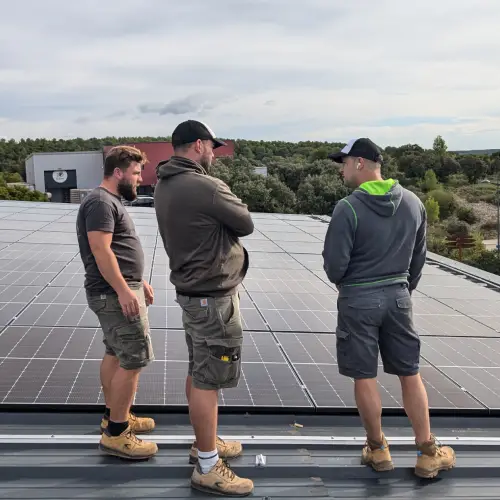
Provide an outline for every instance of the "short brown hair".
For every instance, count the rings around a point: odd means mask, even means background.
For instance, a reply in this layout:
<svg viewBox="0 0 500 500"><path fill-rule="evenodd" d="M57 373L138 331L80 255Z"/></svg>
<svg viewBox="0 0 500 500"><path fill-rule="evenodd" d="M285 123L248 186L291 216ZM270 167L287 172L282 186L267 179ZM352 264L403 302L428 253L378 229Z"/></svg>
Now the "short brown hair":
<svg viewBox="0 0 500 500"><path fill-rule="evenodd" d="M145 153L134 147L121 145L122 146L116 146L110 149L106 156L104 164L104 177L111 177L116 167L123 171L127 170L131 163L136 162L143 165L148 161Z"/></svg>

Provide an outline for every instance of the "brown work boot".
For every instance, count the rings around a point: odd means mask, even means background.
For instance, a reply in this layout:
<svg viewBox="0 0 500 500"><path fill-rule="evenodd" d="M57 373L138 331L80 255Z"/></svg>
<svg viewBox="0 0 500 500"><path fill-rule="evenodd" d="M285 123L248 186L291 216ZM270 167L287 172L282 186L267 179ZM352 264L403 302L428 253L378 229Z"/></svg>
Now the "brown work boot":
<svg viewBox="0 0 500 500"><path fill-rule="evenodd" d="M443 470L448 470L454 467L456 460L455 451L450 447L437 444L435 436L431 434L431 440L420 444L417 443L417 453L418 457L415 469L415 473L418 477L425 478L435 478L439 472Z"/></svg>
<svg viewBox="0 0 500 500"><path fill-rule="evenodd" d="M111 436L107 430L102 434L99 446L100 450L108 454L127 459L136 460L142 460L150 458L157 453L158 449L156 443L152 442L144 441L136 437L130 426L118 436Z"/></svg>
<svg viewBox="0 0 500 500"><path fill-rule="evenodd" d="M254 486L252 481L248 479L240 478L236 475L222 459L219 459L215 466L206 474L202 473L199 463L197 463L194 469L191 480L191 485L193 488L206 493L226 496L241 497L248 496L253 492Z"/></svg>
<svg viewBox="0 0 500 500"><path fill-rule="evenodd" d="M361 463L372 467L375 471L380 472L389 471L394 469L394 467L390 453L388 444L384 435L382 435L382 443L377 443L367 439L365 446L362 451Z"/></svg>
<svg viewBox="0 0 500 500"><path fill-rule="evenodd" d="M242 451L242 446L240 442L234 441L225 441L218 437L216 439L216 445L219 457L223 459L230 459L235 458L241 455ZM190 450L189 461L190 464L194 464L198 462L198 455L197 444L195 440Z"/></svg>
<svg viewBox="0 0 500 500"><path fill-rule="evenodd" d="M131 428L134 433L147 433L153 431L155 427L155 422L152 418L144 417L138 417L130 411L128 421ZM108 426L109 419L103 416L100 427L101 433L104 433Z"/></svg>

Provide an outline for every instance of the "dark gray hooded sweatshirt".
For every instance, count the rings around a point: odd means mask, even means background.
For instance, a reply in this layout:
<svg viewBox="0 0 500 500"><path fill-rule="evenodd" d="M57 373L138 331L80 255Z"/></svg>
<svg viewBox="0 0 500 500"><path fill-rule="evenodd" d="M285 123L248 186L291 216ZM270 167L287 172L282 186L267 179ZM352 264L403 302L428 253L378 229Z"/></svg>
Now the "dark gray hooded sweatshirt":
<svg viewBox="0 0 500 500"><path fill-rule="evenodd" d="M324 269L330 281L336 284L341 294L355 293L358 287L381 287L393 283L408 283L411 291L416 288L421 277L426 257L426 211L420 199L412 192L400 186L398 182L391 179L368 182L363 184L350 195L338 202L334 209L324 243Z"/></svg>

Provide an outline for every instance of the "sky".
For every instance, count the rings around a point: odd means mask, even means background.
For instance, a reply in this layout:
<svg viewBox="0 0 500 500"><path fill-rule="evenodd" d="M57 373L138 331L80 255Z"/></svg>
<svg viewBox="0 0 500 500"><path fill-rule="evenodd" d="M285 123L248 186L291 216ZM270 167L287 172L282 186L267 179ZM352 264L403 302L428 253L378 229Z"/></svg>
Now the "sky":
<svg viewBox="0 0 500 500"><path fill-rule="evenodd" d="M500 38L498 30L500 0L420 0L416 3L398 0L87 0L78 3L60 0L0 0L0 138L136 136L169 136L179 122L192 118L207 122L219 138L298 141L309 140L347 142L351 137L369 137L382 147L415 143L429 148L437 134L442 135L450 149L500 148L500 64Z"/></svg>

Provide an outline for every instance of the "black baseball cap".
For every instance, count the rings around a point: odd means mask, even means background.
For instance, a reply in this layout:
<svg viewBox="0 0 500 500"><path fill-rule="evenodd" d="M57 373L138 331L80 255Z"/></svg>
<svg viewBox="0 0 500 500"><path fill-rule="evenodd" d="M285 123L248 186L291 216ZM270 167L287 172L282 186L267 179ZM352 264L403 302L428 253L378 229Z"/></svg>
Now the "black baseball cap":
<svg viewBox="0 0 500 500"><path fill-rule="evenodd" d="M198 140L212 140L214 144L214 149L218 148L218 147L227 145L226 143L216 138L214 133L207 125L202 122L194 120L188 120L179 124L175 129L172 135L172 145L176 147L194 142Z"/></svg>
<svg viewBox="0 0 500 500"><path fill-rule="evenodd" d="M367 138L351 139L341 151L331 154L327 157L338 163L342 163L343 158L347 156L358 157L364 158L373 162L382 163L383 161L381 150L374 142Z"/></svg>

